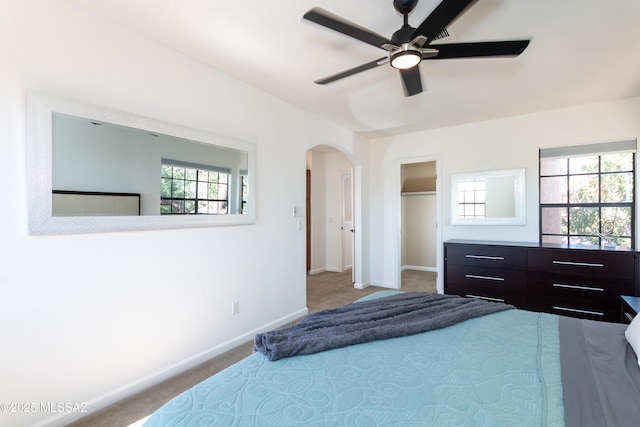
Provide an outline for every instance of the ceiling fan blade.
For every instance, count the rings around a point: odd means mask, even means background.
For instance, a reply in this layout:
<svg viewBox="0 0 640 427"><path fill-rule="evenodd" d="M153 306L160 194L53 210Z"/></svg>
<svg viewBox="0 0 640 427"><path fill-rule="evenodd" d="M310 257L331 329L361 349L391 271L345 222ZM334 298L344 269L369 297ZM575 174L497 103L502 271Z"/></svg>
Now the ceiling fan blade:
<svg viewBox="0 0 640 427"><path fill-rule="evenodd" d="M379 48L386 44L394 44L391 40L334 14L319 7L315 7L303 15L303 18L356 39L364 42Z"/></svg>
<svg viewBox="0 0 640 427"><path fill-rule="evenodd" d="M425 36L429 43L448 26L452 24L462 13L475 4L479 0L443 0L424 21L416 28L411 37L412 39L419 35Z"/></svg>
<svg viewBox="0 0 640 427"><path fill-rule="evenodd" d="M322 84L327 84L346 77L368 70L374 68L387 62L388 58L384 57L350 69L327 77L322 79L317 80L313 83Z"/></svg>
<svg viewBox="0 0 640 427"><path fill-rule="evenodd" d="M422 87L420 71L419 66L414 66L414 67L400 71L401 78L403 86L405 96L410 96L415 95L422 92Z"/></svg>
<svg viewBox="0 0 640 427"><path fill-rule="evenodd" d="M479 42L465 43L437 44L430 45L430 48L437 49L438 55L422 58L425 59L445 59L475 57L507 56L517 56L523 52L529 44L530 40L514 40L510 41Z"/></svg>

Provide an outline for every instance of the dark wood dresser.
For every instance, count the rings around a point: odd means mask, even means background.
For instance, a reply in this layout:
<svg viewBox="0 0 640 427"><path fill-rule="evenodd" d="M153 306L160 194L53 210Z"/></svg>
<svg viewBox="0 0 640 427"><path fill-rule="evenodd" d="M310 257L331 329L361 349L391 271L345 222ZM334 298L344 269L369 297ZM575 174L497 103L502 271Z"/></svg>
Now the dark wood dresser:
<svg viewBox="0 0 640 427"><path fill-rule="evenodd" d="M587 246L567 246L530 243L477 241L469 240L449 240L444 245L445 272L444 277L445 293L505 302L522 309L560 314L568 316L615 322L620 322L620 295L639 295L638 253L624 248L603 248Z"/></svg>

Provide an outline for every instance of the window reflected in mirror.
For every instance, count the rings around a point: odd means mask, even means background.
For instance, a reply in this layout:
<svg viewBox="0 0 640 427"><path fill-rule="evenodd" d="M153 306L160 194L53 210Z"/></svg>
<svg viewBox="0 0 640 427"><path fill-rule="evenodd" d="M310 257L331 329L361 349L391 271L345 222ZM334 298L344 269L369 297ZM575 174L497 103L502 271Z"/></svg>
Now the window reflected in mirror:
<svg viewBox="0 0 640 427"><path fill-rule="evenodd" d="M207 165L193 166L189 167L170 160L163 159L161 171L161 195L160 212L164 215L189 214L212 215L229 214L229 189L231 181L231 171L227 169L219 169Z"/></svg>
<svg viewBox="0 0 640 427"><path fill-rule="evenodd" d="M524 169L489 171L452 175L452 225L513 225L524 224Z"/></svg>

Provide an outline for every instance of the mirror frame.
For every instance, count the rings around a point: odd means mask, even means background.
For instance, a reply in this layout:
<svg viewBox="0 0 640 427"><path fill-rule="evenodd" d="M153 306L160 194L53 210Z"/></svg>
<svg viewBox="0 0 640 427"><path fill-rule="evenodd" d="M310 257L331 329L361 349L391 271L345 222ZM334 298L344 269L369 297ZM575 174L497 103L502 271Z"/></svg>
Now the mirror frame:
<svg viewBox="0 0 640 427"><path fill-rule="evenodd" d="M245 141L103 107L83 103L63 98L44 92L29 90L27 94L27 148L28 224L29 234L65 234L169 229L253 224L256 220L256 144ZM172 215L116 216L56 217L52 216L52 171L53 113L58 113L105 122L185 139L192 143L199 143L244 151L248 152L248 179L249 191L246 214L212 215Z"/></svg>
<svg viewBox="0 0 640 427"><path fill-rule="evenodd" d="M451 179L451 225L526 225L526 219L525 177L525 168L515 169L499 170L464 173L452 174ZM503 178L511 176L514 178L514 193L515 213L514 217L476 218L462 218L457 215L458 205L458 182L462 180L482 178Z"/></svg>

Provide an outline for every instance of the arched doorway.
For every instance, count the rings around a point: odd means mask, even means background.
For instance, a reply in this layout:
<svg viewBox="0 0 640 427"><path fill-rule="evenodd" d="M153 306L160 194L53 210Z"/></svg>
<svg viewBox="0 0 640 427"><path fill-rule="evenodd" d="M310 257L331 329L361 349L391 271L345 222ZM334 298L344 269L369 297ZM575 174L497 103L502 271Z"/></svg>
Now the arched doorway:
<svg viewBox="0 0 640 427"><path fill-rule="evenodd" d="M351 269L353 286L362 289L361 254L361 242L358 232L360 209L360 183L358 178L360 167L356 165L350 155L336 148L321 144L307 151L307 270L310 275L325 272L344 272Z"/></svg>

